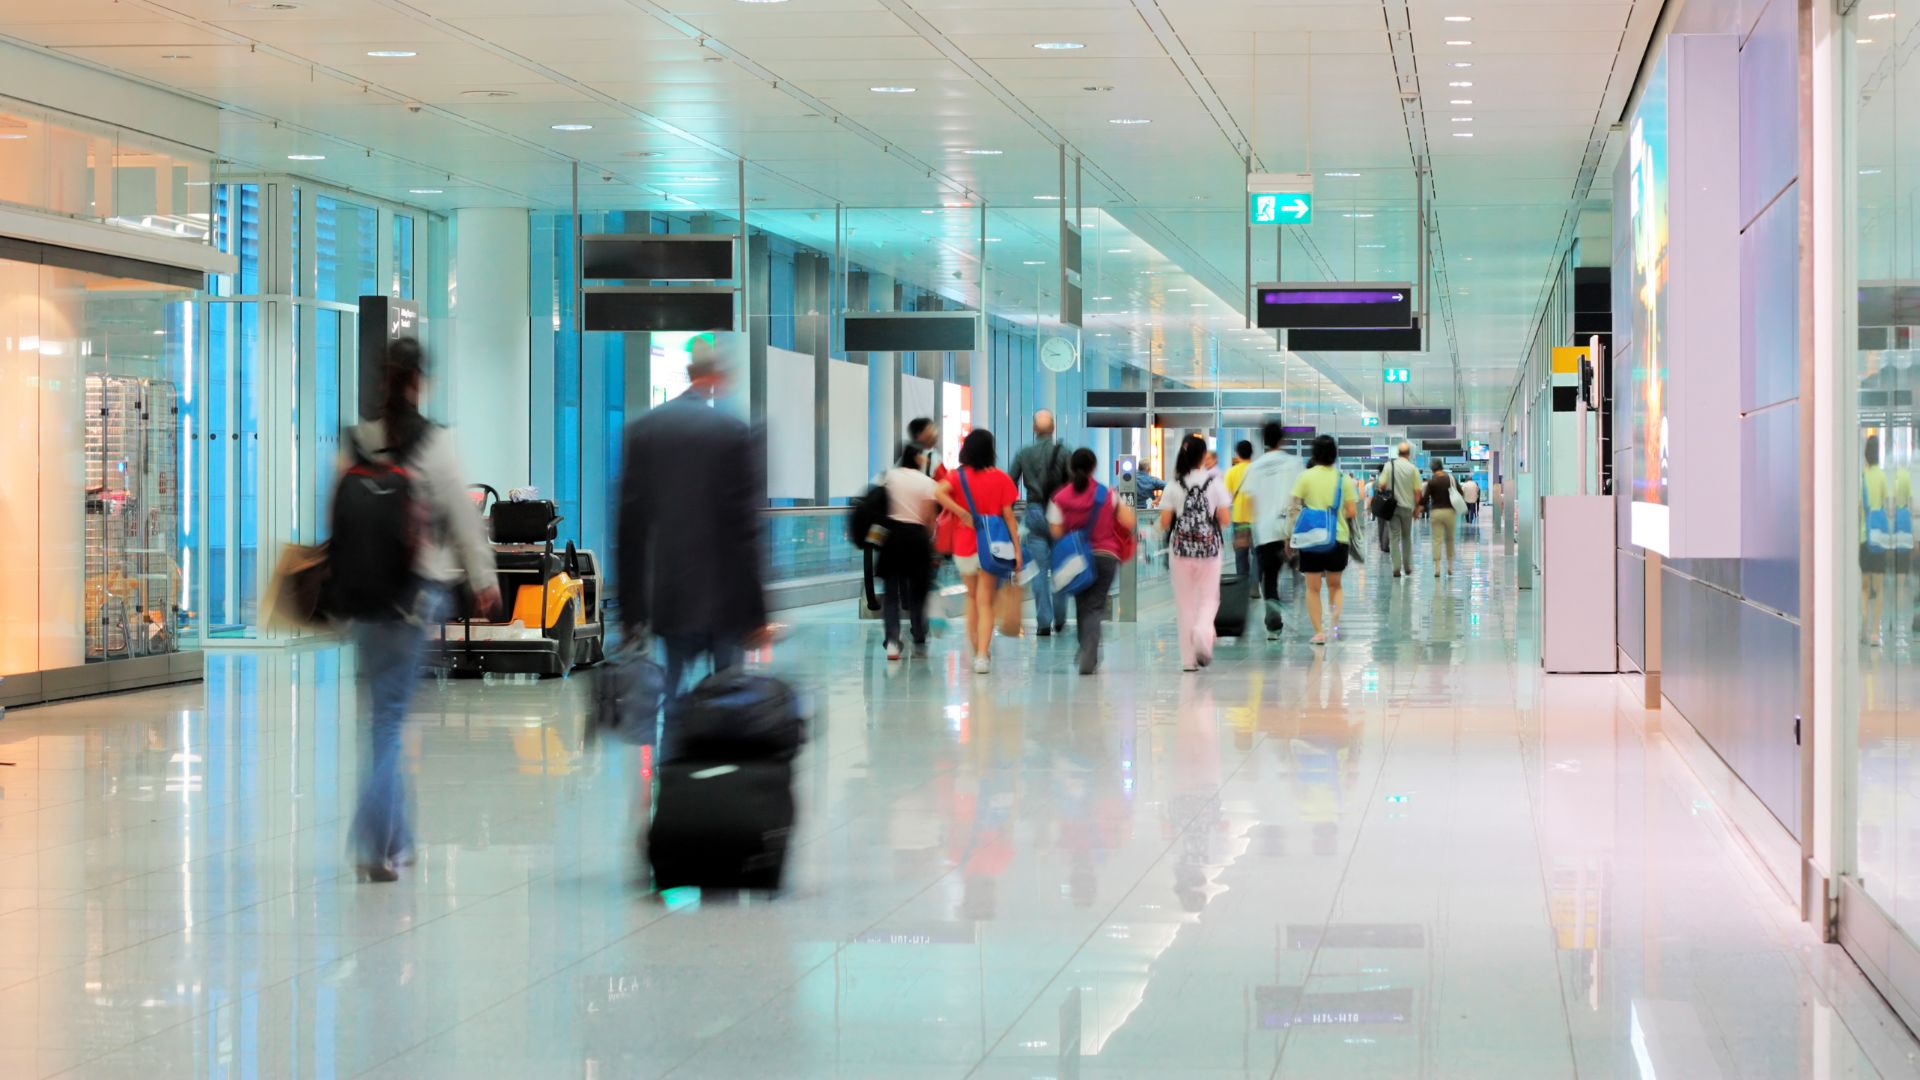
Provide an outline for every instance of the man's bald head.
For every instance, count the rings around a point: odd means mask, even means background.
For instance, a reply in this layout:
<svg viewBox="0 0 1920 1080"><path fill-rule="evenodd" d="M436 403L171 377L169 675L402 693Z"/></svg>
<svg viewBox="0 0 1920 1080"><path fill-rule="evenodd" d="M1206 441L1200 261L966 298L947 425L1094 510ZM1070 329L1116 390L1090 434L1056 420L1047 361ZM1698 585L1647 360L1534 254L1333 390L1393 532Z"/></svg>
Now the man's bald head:
<svg viewBox="0 0 1920 1080"><path fill-rule="evenodd" d="M1033 418L1033 433L1038 438L1051 438L1055 431L1055 421L1054 416L1050 410L1043 409L1035 412Z"/></svg>
<svg viewBox="0 0 1920 1080"><path fill-rule="evenodd" d="M1400 457L1409 459L1412 449L1410 442L1403 441L1398 444L1397 452Z"/></svg>

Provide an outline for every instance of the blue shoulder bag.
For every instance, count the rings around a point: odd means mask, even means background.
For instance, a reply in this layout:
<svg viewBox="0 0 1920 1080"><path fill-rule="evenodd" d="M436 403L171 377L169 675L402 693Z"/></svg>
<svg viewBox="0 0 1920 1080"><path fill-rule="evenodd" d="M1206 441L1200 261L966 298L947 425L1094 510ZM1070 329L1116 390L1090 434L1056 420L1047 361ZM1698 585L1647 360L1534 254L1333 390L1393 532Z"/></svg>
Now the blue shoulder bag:
<svg viewBox="0 0 1920 1080"><path fill-rule="evenodd" d="M1078 595L1091 586L1095 576L1094 553L1091 544L1091 532L1097 522L1104 507L1108 492L1104 485L1096 485L1096 492L1089 516L1083 528L1068 533L1055 543L1052 552L1051 586L1055 592Z"/></svg>
<svg viewBox="0 0 1920 1080"><path fill-rule="evenodd" d="M1870 553L1884 553L1893 548L1894 542L1886 504L1890 501L1891 485L1889 481L1881 508L1873 508L1868 501L1868 495L1863 484L1862 499L1865 515L1865 546Z"/></svg>
<svg viewBox="0 0 1920 1080"><path fill-rule="evenodd" d="M1003 579L1013 576L1016 568L1017 546L1004 520L999 517L983 517L978 511L971 494L965 468L961 468L958 473L976 535L977 555L981 571Z"/></svg>
<svg viewBox="0 0 1920 1080"><path fill-rule="evenodd" d="M1339 515L1343 504L1345 476L1335 469L1335 495L1330 508L1322 510L1303 506L1296 518L1290 544L1295 551L1317 553L1330 552L1338 545Z"/></svg>

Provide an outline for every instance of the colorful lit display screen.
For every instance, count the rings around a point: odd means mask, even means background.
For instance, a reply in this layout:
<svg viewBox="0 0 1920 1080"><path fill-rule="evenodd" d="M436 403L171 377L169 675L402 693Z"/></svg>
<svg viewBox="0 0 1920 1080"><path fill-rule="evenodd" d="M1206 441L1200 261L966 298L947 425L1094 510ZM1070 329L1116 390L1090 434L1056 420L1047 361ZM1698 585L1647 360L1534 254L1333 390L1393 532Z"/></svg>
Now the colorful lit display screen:
<svg viewBox="0 0 1920 1080"><path fill-rule="evenodd" d="M1667 549L1668 521L1667 315L1667 290L1669 279L1669 92L1667 59L1663 55L1654 66L1632 120L1629 140L1633 340L1632 399L1636 461L1632 472L1633 530L1635 542L1662 552Z"/></svg>

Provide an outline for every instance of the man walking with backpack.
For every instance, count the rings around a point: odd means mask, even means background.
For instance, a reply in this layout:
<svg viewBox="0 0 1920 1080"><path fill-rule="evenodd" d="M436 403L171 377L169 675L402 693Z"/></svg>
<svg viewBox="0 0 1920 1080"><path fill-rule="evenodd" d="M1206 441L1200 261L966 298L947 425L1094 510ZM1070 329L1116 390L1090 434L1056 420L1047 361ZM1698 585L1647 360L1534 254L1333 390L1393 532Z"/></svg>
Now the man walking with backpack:
<svg viewBox="0 0 1920 1080"><path fill-rule="evenodd" d="M477 612L490 615L500 604L494 556L460 470L450 433L426 421L418 411L426 358L417 340L405 337L391 343L385 361L382 416L347 431L343 468L332 505L328 558L332 569L325 607L330 615L351 620L360 673L368 692L368 739L350 840L361 881L392 882L414 855L406 777L400 771L402 729L416 688L428 635L450 615L463 581Z"/></svg>
<svg viewBox="0 0 1920 1080"><path fill-rule="evenodd" d="M746 651L768 640L761 543L761 511L765 504L764 451L745 422L713 407L729 380L711 337L700 337L690 347L689 390L629 423L624 437L616 555L621 620L628 639L651 630L665 646L668 694L679 696L689 670L705 657L716 672L740 666Z"/></svg>
<svg viewBox="0 0 1920 1080"><path fill-rule="evenodd" d="M1411 444L1403 440L1398 446L1398 457L1387 462L1380 475L1379 489L1375 496L1375 512L1390 537L1389 554L1396 578L1413 575L1412 540L1412 524L1419 494L1420 470L1411 461ZM1382 513L1380 505L1386 498L1391 500L1391 514Z"/></svg>
<svg viewBox="0 0 1920 1080"><path fill-rule="evenodd" d="M1031 584L1040 638L1065 629L1067 613L1067 593L1055 593L1051 584L1052 546L1051 529L1047 522L1047 510L1053 495L1069 481L1070 452L1055 437L1055 420L1052 412L1042 409L1033 416L1034 440L1014 458L1009 474L1013 481L1024 488L1026 501L1024 523L1028 533L1023 546L1026 563L1036 571Z"/></svg>

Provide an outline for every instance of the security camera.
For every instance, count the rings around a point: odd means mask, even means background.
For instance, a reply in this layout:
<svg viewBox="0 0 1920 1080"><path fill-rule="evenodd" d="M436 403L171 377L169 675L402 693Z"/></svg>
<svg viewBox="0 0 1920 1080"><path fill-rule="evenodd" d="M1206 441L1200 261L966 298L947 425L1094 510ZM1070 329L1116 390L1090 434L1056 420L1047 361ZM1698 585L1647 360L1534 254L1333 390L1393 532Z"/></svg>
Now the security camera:
<svg viewBox="0 0 1920 1080"><path fill-rule="evenodd" d="M604 182L613 182L615 178L614 174L607 172L601 174L601 180Z"/></svg>
<svg viewBox="0 0 1920 1080"><path fill-rule="evenodd" d="M423 104L416 101L410 101L405 103L406 108L410 113L419 114L423 109Z"/></svg>

